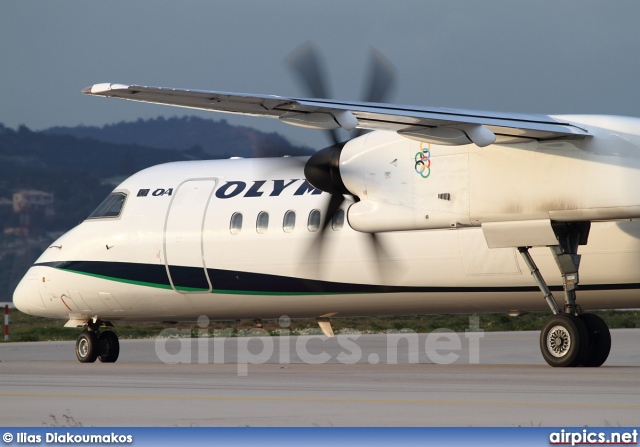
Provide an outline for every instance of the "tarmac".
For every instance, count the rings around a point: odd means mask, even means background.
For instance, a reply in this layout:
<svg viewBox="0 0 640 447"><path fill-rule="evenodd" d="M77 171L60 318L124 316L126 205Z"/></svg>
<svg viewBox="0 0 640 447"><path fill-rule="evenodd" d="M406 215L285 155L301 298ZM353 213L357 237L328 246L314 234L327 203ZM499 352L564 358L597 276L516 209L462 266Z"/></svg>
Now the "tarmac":
<svg viewBox="0 0 640 447"><path fill-rule="evenodd" d="M640 329L612 330L613 347L608 361L600 368L550 368L543 360L538 347L539 331L520 332L371 335L340 335L332 340L319 336L121 340L121 356L114 364L81 364L75 359L74 342L0 343L0 426L562 426L636 426L640 417Z"/></svg>

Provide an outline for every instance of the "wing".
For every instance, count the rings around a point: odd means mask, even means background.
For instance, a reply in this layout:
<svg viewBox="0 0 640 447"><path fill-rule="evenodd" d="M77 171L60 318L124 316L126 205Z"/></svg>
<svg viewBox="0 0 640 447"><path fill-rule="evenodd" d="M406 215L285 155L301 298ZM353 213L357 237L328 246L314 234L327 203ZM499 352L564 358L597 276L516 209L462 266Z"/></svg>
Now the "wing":
<svg viewBox="0 0 640 447"><path fill-rule="evenodd" d="M589 135L586 130L546 115L513 114L479 111L331 100L192 90L113 84L96 84L83 90L84 94L221 112L276 118L289 124L316 129L355 128L395 131L404 136L422 141L452 145L474 143L480 146L496 143L504 143L527 139L545 140L563 138L582 138Z"/></svg>

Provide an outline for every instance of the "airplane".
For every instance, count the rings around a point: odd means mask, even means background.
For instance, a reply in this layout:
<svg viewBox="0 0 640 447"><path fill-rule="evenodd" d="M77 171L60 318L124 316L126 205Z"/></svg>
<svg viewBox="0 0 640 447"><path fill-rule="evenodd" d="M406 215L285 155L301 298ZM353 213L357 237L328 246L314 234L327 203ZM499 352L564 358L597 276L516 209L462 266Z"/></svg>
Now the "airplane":
<svg viewBox="0 0 640 447"><path fill-rule="evenodd" d="M359 316L536 311L550 309L550 317L541 329L540 348L544 360L553 367L598 367L606 361L612 344L608 325L598 316L582 309L624 309L640 307L640 118L592 115L536 115L399 105L383 102L391 78L383 63L374 64L372 87L364 102L327 99L315 55L302 52L293 63L309 87L310 97L261 95L102 83L83 89L85 95L272 118L287 124L328 131L334 143L310 157L293 157L176 162L146 168L122 182L87 219L54 242L29 269L12 296L15 306L24 313L67 320L66 327L84 327L75 344L79 362L116 362L121 348L112 325L128 321L191 322L204 315L213 320L315 318L326 335L332 336L331 318ZM344 142L338 139L336 129L355 130L356 136Z"/></svg>

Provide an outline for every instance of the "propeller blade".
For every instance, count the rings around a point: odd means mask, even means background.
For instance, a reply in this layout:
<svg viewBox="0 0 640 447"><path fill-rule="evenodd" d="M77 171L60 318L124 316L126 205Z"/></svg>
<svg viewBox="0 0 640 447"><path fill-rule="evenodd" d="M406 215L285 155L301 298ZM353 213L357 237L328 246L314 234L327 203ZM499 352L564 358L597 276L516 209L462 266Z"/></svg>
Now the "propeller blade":
<svg viewBox="0 0 640 447"><path fill-rule="evenodd" d="M397 72L394 66L389 59L376 49L371 47L370 52L368 73L367 80L365 84L367 86L363 90L362 99L366 102L381 103L388 100L394 88ZM353 134L353 138L359 137L368 131L361 129L357 129Z"/></svg>
<svg viewBox="0 0 640 447"><path fill-rule="evenodd" d="M299 81L308 94L315 98L328 98L328 93L325 84L326 74L318 52L309 41L296 49L285 59L285 62L297 77Z"/></svg>
<svg viewBox="0 0 640 447"><path fill-rule="evenodd" d="M325 217L323 225L320 231L322 236L333 219L335 214L345 200L343 194L335 193L331 195L329 202L325 211Z"/></svg>
<svg viewBox="0 0 640 447"><path fill-rule="evenodd" d="M330 99L329 91L324 80L328 79L320 55L311 43L307 42L296 49L285 59L285 63L296 76L306 94L313 98ZM338 144L340 139L336 129L328 130L332 144Z"/></svg>
<svg viewBox="0 0 640 447"><path fill-rule="evenodd" d="M379 51L372 47L370 51L369 74L363 96L363 101L368 102L381 103L387 101L393 90L395 84L396 70L393 64Z"/></svg>
<svg viewBox="0 0 640 447"><path fill-rule="evenodd" d="M370 237L370 241L375 253L375 261L378 272L378 276L383 284L394 283L398 276L398 266L393 261L380 241L380 236L376 233L368 233ZM385 260L386 270L383 266L382 260Z"/></svg>
<svg viewBox="0 0 640 447"><path fill-rule="evenodd" d="M328 227L332 221L335 214L345 200L344 195L337 193L332 193L325 209L323 213L324 217L324 221L321 227L319 228L317 236L315 236L307 251L306 259L322 259L322 251L324 244L324 238Z"/></svg>

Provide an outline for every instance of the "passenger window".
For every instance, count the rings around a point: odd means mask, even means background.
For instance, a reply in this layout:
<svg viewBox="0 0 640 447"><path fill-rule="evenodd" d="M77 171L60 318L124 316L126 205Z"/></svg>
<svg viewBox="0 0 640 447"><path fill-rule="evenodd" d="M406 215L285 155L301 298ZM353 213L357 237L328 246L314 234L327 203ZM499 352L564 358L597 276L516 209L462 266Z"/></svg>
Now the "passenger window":
<svg viewBox="0 0 640 447"><path fill-rule="evenodd" d="M256 230L259 234L263 234L267 231L269 223L269 216L268 212L263 211L258 214L256 224Z"/></svg>
<svg viewBox="0 0 640 447"><path fill-rule="evenodd" d="M342 229L344 225L344 222L345 214L344 210L340 208L335 213L332 219L332 223L331 224L332 228L334 231L338 231Z"/></svg>
<svg viewBox="0 0 640 447"><path fill-rule="evenodd" d="M231 217L229 230L232 235L236 235L240 233L242 228L243 218L243 217L242 213L235 212Z"/></svg>
<svg viewBox="0 0 640 447"><path fill-rule="evenodd" d="M311 232L315 232L319 231L321 214L319 210L315 209L310 212L308 220L308 230Z"/></svg>
<svg viewBox="0 0 640 447"><path fill-rule="evenodd" d="M287 233L288 233L292 232L295 228L296 213L292 210L288 210L284 215L283 222L283 231Z"/></svg>
<svg viewBox="0 0 640 447"><path fill-rule="evenodd" d="M126 197L125 193L118 192L116 193L112 193L91 213L87 219L110 218L116 218L120 216L123 208Z"/></svg>

